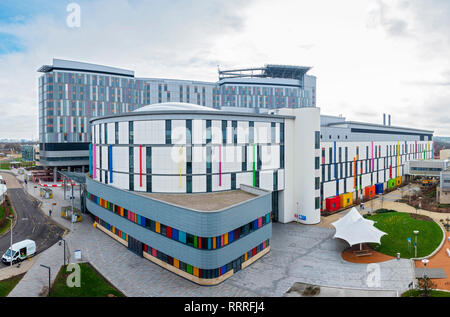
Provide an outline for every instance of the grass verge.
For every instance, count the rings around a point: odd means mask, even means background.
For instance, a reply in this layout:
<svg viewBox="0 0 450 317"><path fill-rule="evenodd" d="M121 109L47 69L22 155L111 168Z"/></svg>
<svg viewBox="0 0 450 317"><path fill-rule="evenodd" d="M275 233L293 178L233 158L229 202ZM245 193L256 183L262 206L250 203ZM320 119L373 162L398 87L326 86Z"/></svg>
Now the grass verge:
<svg viewBox="0 0 450 317"><path fill-rule="evenodd" d="M11 220L9 219L8 218L4 225L0 227L0 235L2 234L10 228L10 226ZM1 220L4 216L5 212L3 204L1 204L0 207L0 218ZM9 214L13 214L13 211L11 206L9 206Z"/></svg>
<svg viewBox="0 0 450 317"><path fill-rule="evenodd" d="M67 272L67 266L62 266L51 288L51 297L107 297L111 296L118 297L125 297L122 293L113 286L97 271L88 263L80 263L81 275L80 274L81 287L71 287L67 286L67 278L74 272Z"/></svg>
<svg viewBox="0 0 450 317"><path fill-rule="evenodd" d="M18 275L5 280L0 281L0 297L6 297L12 290L18 284L25 274L25 273Z"/></svg>
<svg viewBox="0 0 450 317"><path fill-rule="evenodd" d="M421 297L422 291L418 290L409 290L402 294L402 297ZM450 297L450 292L441 291L431 290L430 293L430 297Z"/></svg>

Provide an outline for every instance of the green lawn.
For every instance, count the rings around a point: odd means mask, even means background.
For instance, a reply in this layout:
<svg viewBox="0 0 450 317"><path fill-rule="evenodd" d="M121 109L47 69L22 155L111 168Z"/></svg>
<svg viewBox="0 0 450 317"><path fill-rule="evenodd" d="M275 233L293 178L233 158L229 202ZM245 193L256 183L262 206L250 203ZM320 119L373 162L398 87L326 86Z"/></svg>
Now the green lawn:
<svg viewBox="0 0 450 317"><path fill-rule="evenodd" d="M19 282L25 274L25 273L13 277L2 281L0 281L0 297L6 297L11 291Z"/></svg>
<svg viewBox="0 0 450 317"><path fill-rule="evenodd" d="M375 227L388 234L381 238L381 245L373 244L372 247L377 251L392 256L396 256L399 251L402 258L410 258L414 257L414 230L419 230L417 246L417 257L421 257L429 255L438 247L442 240L443 236L441 228L433 221L418 220L413 218L408 213L394 212L390 212L368 216L367 219L376 221ZM411 250L408 249L407 237L411 238Z"/></svg>
<svg viewBox="0 0 450 317"><path fill-rule="evenodd" d="M124 297L124 295L114 287L98 272L88 263L80 263L81 271L81 287L68 287L66 283L67 277L74 272L66 272L66 266L63 266L59 272L51 289L51 297L106 297L111 294L117 297Z"/></svg>
<svg viewBox="0 0 450 317"><path fill-rule="evenodd" d="M440 291L432 290L431 293L431 297L450 297L450 292ZM417 297L422 293L418 290L410 290L402 294L402 297Z"/></svg>

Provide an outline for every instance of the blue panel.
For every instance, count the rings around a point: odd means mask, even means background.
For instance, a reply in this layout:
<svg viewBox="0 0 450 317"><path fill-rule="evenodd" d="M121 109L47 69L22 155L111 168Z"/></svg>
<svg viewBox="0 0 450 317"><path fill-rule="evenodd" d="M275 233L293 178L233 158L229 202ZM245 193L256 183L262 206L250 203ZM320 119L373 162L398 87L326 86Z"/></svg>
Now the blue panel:
<svg viewBox="0 0 450 317"><path fill-rule="evenodd" d="M173 229L172 227L172 237L174 240L178 240L178 231L177 229Z"/></svg>
<svg viewBox="0 0 450 317"><path fill-rule="evenodd" d="M229 244L230 243L234 241L234 231L230 231L228 234L229 239L228 240Z"/></svg>
<svg viewBox="0 0 450 317"><path fill-rule="evenodd" d="M212 247L212 245L211 238L208 238L208 249L211 249Z"/></svg>
<svg viewBox="0 0 450 317"><path fill-rule="evenodd" d="M177 239L181 242L186 243L186 233L182 231L179 231L179 239Z"/></svg>

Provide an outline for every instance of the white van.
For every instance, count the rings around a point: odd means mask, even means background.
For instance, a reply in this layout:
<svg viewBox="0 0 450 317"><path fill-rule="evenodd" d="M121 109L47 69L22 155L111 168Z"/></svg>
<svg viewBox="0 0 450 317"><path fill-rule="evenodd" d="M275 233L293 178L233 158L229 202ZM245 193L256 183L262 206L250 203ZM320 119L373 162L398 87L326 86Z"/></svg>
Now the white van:
<svg viewBox="0 0 450 317"><path fill-rule="evenodd" d="M18 242L12 245L12 252L10 247L7 251L6 251L2 257L2 262L6 264L6 263L10 264L12 257L12 262L13 264L22 261L35 255L36 251L36 245L34 241L32 240L27 239L20 242ZM12 256L11 258L11 252Z"/></svg>

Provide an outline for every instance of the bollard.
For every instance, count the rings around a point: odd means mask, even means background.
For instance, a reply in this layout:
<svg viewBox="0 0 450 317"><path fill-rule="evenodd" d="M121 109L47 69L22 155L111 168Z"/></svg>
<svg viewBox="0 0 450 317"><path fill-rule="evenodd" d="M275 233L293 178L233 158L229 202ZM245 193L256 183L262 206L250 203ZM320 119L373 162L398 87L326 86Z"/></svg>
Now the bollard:
<svg viewBox="0 0 450 317"><path fill-rule="evenodd" d="M397 260L400 260L400 253L397 253Z"/></svg>

